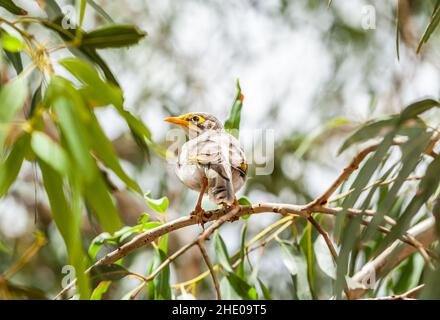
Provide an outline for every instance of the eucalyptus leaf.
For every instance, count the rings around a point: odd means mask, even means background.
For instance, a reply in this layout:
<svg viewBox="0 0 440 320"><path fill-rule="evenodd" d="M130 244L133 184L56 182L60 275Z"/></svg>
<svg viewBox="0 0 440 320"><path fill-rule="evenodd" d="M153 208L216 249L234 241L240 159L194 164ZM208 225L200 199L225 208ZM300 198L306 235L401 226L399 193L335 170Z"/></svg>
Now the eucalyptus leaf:
<svg viewBox="0 0 440 320"><path fill-rule="evenodd" d="M154 210L159 213L164 214L166 211L168 207L169 203L169 201L167 197L163 197L158 199L155 199L150 196L152 194L149 192L147 192L144 196L148 205Z"/></svg>
<svg viewBox="0 0 440 320"><path fill-rule="evenodd" d="M243 97L241 89L238 78L236 82L237 93L232 106L228 117L224 124L225 129L230 133L232 134L237 138L240 127L241 115L241 113L243 105L244 95Z"/></svg>

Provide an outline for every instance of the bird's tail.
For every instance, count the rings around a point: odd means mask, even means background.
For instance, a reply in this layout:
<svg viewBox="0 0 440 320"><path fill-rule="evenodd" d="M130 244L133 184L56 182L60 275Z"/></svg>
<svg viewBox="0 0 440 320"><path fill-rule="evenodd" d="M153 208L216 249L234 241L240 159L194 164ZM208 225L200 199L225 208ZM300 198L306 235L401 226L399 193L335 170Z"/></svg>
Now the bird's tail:
<svg viewBox="0 0 440 320"><path fill-rule="evenodd" d="M210 168L207 173L208 181L208 194L211 201L217 204L221 204L232 205L234 201L234 193L232 181L232 174L229 172L221 171L217 169Z"/></svg>

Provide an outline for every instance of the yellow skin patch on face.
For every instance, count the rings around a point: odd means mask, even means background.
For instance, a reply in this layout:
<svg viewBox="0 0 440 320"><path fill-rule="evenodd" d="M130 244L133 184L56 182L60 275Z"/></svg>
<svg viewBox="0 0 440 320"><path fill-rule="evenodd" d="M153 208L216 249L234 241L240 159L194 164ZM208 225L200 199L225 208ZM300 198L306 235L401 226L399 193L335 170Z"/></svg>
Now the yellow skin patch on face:
<svg viewBox="0 0 440 320"><path fill-rule="evenodd" d="M191 122L197 124L197 125L202 123L206 121L207 120L200 115L192 113L190 113L182 116L183 119L189 122ZM195 121L196 120L198 121Z"/></svg>

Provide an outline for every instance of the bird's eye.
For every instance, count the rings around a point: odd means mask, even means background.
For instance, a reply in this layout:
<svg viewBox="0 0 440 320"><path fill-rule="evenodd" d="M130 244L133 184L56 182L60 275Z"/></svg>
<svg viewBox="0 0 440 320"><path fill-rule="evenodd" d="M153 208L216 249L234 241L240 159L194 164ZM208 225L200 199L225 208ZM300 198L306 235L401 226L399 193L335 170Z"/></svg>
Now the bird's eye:
<svg viewBox="0 0 440 320"><path fill-rule="evenodd" d="M198 116L194 116L193 115L192 120L194 123L198 123L199 121L199 117Z"/></svg>

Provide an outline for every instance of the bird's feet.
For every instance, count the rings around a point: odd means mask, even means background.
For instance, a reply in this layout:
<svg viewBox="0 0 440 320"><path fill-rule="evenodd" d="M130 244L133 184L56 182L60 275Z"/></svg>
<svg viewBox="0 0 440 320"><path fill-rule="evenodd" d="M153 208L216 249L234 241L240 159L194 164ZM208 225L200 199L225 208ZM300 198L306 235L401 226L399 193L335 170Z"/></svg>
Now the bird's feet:
<svg viewBox="0 0 440 320"><path fill-rule="evenodd" d="M196 206L196 207L190 214L190 216L195 216L198 225L199 223L202 227L204 230L204 225L205 221L204 221L203 217L205 213L205 210L200 206Z"/></svg>

